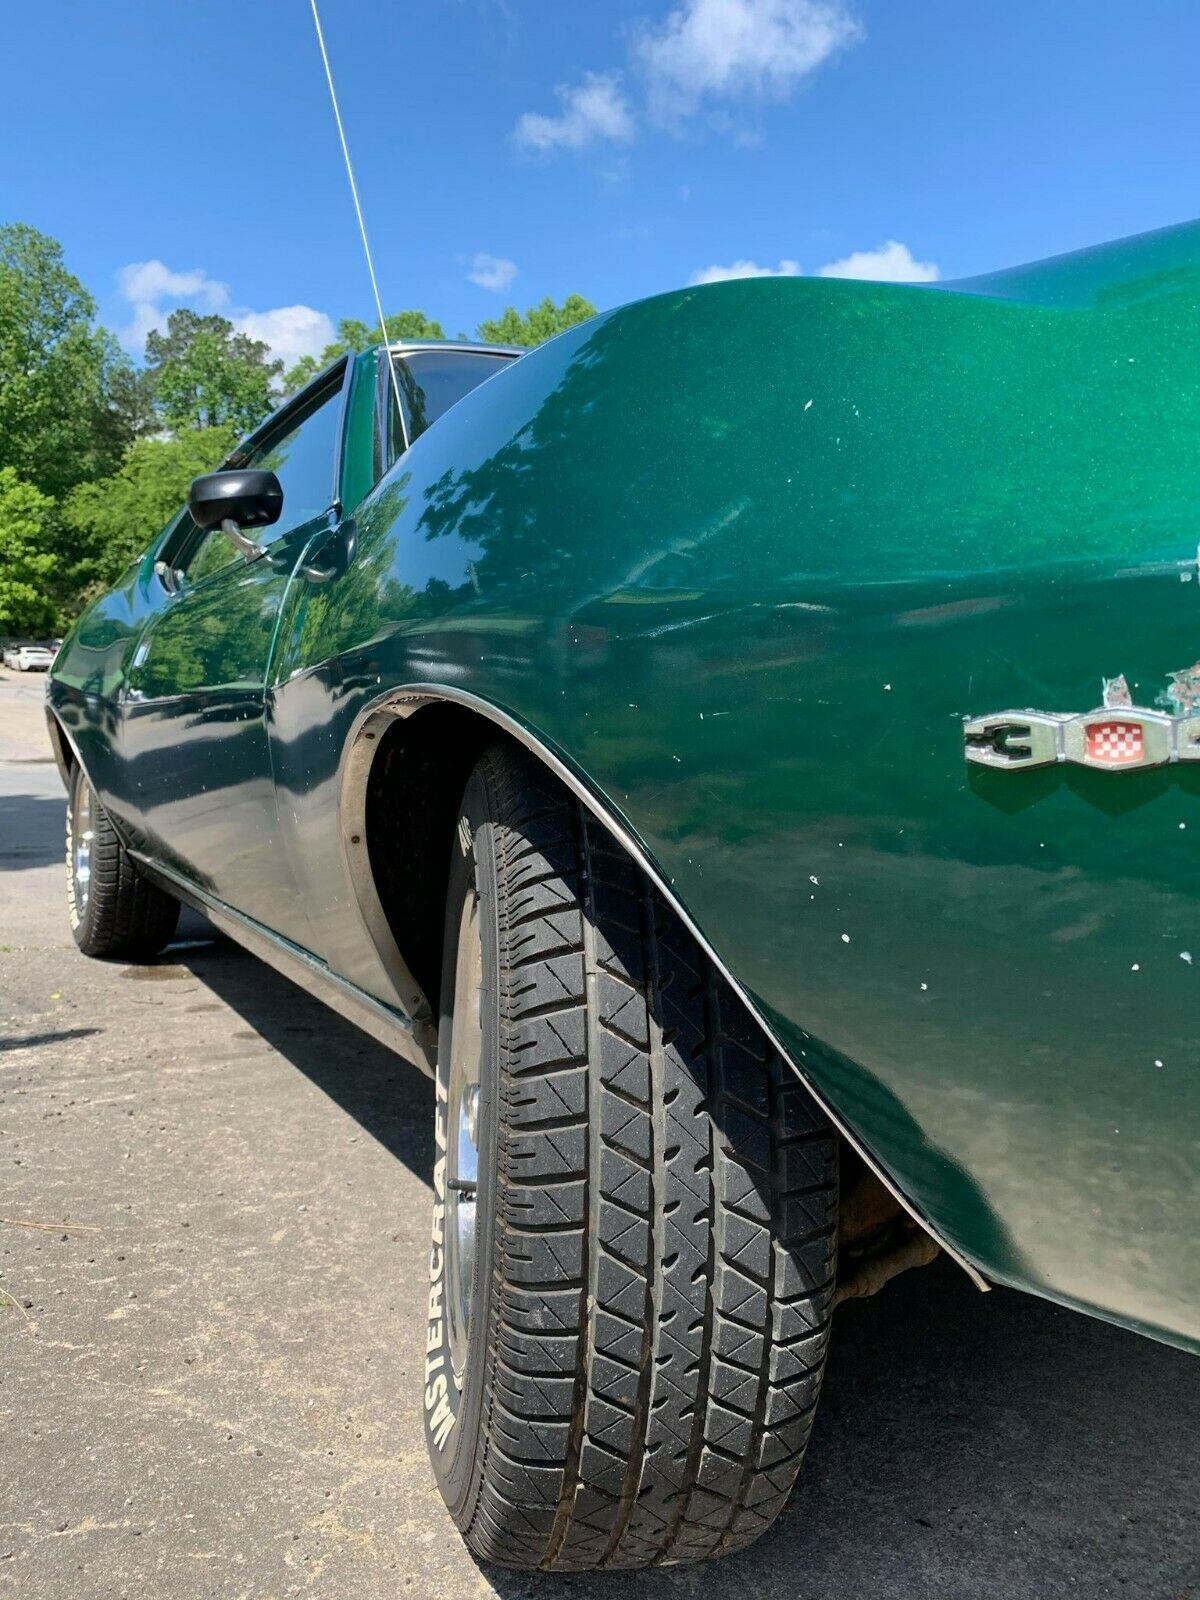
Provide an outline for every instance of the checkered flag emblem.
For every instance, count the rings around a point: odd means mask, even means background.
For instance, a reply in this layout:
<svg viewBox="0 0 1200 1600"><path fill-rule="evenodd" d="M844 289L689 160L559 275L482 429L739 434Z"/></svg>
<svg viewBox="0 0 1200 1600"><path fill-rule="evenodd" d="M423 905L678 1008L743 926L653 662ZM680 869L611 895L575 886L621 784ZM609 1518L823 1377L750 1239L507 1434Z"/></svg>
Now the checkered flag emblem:
<svg viewBox="0 0 1200 1600"><path fill-rule="evenodd" d="M1089 758L1095 761L1114 766L1140 761L1144 755L1143 729L1138 724L1117 720L1088 724L1086 731L1086 751Z"/></svg>

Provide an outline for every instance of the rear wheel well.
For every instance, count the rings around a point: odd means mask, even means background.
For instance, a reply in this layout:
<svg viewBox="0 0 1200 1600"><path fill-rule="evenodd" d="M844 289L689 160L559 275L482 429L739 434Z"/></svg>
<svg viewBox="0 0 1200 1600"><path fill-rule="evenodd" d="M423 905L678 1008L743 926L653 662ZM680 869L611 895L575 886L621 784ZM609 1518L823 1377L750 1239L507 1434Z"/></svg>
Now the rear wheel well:
<svg viewBox="0 0 1200 1600"><path fill-rule="evenodd" d="M429 1003L431 1015L436 1018L441 985L443 930L453 835L466 782L483 749L504 736L489 719L462 706L440 701L393 720L380 736L367 781L365 815L367 848L374 886L399 953Z"/></svg>
<svg viewBox="0 0 1200 1600"><path fill-rule="evenodd" d="M511 739L491 718L454 702L432 701L392 720L371 736L378 742L366 780L364 824L373 886L399 954L425 998L430 1018L436 1028L441 994L445 920L454 834L467 781L485 748ZM873 1294L896 1272L930 1261L937 1252L937 1241L909 1215L841 1131L834 1128L841 1150L841 1299ZM739 995L749 1025L759 1032L763 1027Z"/></svg>

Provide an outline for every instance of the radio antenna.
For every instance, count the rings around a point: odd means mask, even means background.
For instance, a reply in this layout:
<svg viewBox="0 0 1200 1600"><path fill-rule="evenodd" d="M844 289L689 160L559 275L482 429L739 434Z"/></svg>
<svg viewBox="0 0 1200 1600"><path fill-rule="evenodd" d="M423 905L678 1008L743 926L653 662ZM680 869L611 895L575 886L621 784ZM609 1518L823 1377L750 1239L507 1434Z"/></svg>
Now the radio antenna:
<svg viewBox="0 0 1200 1600"><path fill-rule="evenodd" d="M401 400L396 367L391 347L369 241L341 115L332 72L316 0L310 0L312 15L351 192L375 303L405 450L411 442Z"/></svg>

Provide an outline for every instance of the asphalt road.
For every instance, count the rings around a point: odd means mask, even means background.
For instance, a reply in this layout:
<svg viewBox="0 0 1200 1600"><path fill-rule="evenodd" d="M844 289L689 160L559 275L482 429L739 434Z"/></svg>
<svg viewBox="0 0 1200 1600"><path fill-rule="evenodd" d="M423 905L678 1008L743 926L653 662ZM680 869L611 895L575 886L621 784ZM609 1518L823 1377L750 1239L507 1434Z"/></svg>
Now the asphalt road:
<svg viewBox="0 0 1200 1600"><path fill-rule="evenodd" d="M0 1591L41 1599L326 1596L632 1597L753 1595L764 1600L879 1600L1200 1597L1200 1361L1126 1333L1007 1291L983 1296L945 1262L903 1278L871 1302L842 1307L809 1462L781 1524L752 1551L714 1567L565 1581L480 1569L461 1545L427 1472L418 1409L431 1143L431 1092L423 1077L193 918L161 962L148 968L90 963L74 951L63 907L63 795L39 725L41 682L0 676Z"/></svg>

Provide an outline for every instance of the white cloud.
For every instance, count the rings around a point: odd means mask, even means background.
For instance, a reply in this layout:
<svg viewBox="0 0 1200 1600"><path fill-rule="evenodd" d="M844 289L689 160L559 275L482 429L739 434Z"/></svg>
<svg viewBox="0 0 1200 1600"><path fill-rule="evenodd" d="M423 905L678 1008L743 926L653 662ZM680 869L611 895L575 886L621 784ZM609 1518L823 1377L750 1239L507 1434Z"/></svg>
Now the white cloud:
<svg viewBox="0 0 1200 1600"><path fill-rule="evenodd" d="M861 39L863 30L838 0L684 0L657 29L646 30L636 42L635 53L645 73L651 113L658 120L671 125L696 112L704 101L715 99L783 99L836 51Z"/></svg>
<svg viewBox="0 0 1200 1600"><path fill-rule="evenodd" d="M580 84L573 86L562 85L555 89L564 109L558 117L527 111L517 121L512 136L519 146L537 152L546 152L561 148L580 149L601 141L628 142L634 137L634 120L616 73L586 73Z"/></svg>
<svg viewBox="0 0 1200 1600"><path fill-rule="evenodd" d="M694 273L689 281L693 285L701 285L733 280L777 276L796 276L800 274L799 262L785 258L780 260L777 267L762 266L750 260L740 259L727 266L711 265Z"/></svg>
<svg viewBox="0 0 1200 1600"><path fill-rule="evenodd" d="M165 314L154 302L134 302L129 323L121 329L119 334L120 342L130 354L139 357L143 354L146 338L150 332L162 326L165 321Z"/></svg>
<svg viewBox="0 0 1200 1600"><path fill-rule="evenodd" d="M330 318L324 313L301 304L258 312L244 311L230 315L235 331L268 344L273 358L283 359L285 370L306 354L317 358L324 348L336 339L335 330Z"/></svg>
<svg viewBox="0 0 1200 1600"><path fill-rule="evenodd" d="M218 310L228 302L229 290L227 285L210 277L202 268L181 272L172 271L159 259L133 263L119 269L117 276L119 290L123 298L133 304L154 304L163 299L190 300L200 303L206 310Z"/></svg>
<svg viewBox="0 0 1200 1600"><path fill-rule="evenodd" d="M485 252L477 252L473 258L471 270L467 275L469 281L487 290L498 292L502 292L510 286L517 274L516 263L506 258L499 258Z"/></svg>
<svg viewBox="0 0 1200 1600"><path fill-rule="evenodd" d="M759 134L742 126L720 103L784 99L836 52L861 40L865 31L841 0L682 0L657 27L645 26L633 36L629 52L633 66L641 72L650 118L672 129L708 106L710 126L741 144L758 143ZM581 149L605 141L628 144L636 134L635 118L618 71L588 72L577 85L559 85L555 91L563 106L560 115L524 112L511 132L517 146L542 153L560 149Z"/></svg>
<svg viewBox="0 0 1200 1600"><path fill-rule="evenodd" d="M843 259L829 263L818 269L817 276L897 283L927 283L939 280L939 268L935 262L915 260L906 244L890 239L875 250L853 252ZM776 267L764 266L750 259L739 259L727 266L715 264L696 271L689 280L693 286L738 279L800 275L801 270L797 261L785 258L780 260Z"/></svg>
<svg viewBox="0 0 1200 1600"><path fill-rule="evenodd" d="M122 344L133 354L141 356L147 334L165 324L167 312L162 308L165 302L187 302L207 312L222 311L229 301L228 285L210 277L202 268L179 272L168 268L160 259L130 263L118 270L117 279L119 294L130 305L130 321L120 334Z"/></svg>
<svg viewBox="0 0 1200 1600"><path fill-rule="evenodd" d="M316 355L336 337L333 325L328 315L302 304L259 311L231 305L230 286L213 278L201 267L177 272L158 259L127 264L117 272L118 291L130 308L130 320L119 336L123 345L133 354L141 356L148 332L165 327L170 311L184 305L204 312L225 314L237 330L268 344L273 355L290 365L304 355Z"/></svg>
<svg viewBox="0 0 1200 1600"><path fill-rule="evenodd" d="M937 263L915 260L906 244L893 240L889 240L875 250L853 252L845 258L820 267L818 275L822 277L903 283L924 283L936 281L940 275Z"/></svg>

